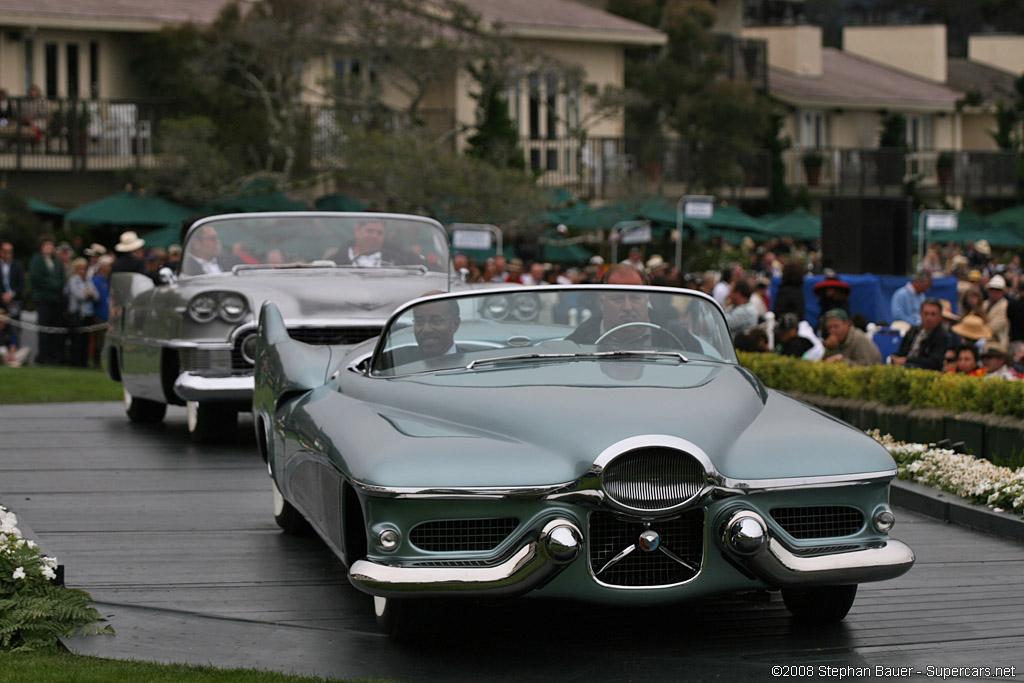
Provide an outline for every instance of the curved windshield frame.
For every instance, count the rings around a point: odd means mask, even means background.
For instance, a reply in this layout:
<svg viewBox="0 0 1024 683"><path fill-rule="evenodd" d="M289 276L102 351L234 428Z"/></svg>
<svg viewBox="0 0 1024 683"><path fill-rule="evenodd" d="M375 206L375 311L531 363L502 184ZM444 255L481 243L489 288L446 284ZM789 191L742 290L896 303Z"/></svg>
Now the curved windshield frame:
<svg viewBox="0 0 1024 683"><path fill-rule="evenodd" d="M721 307L707 295L691 290L636 286L584 285L482 289L471 292L424 297L402 307L392 316L379 339L369 366L370 376L389 377L463 369L469 370L509 363L529 363L582 359L670 359L678 362L699 361L738 363Z"/></svg>
<svg viewBox="0 0 1024 683"><path fill-rule="evenodd" d="M398 214L309 212L280 212L220 215L198 221L186 233L180 267L180 277L229 273L236 268L281 268L306 266L339 267L423 267L433 271L450 271L450 255L447 236L442 226L432 219Z"/></svg>

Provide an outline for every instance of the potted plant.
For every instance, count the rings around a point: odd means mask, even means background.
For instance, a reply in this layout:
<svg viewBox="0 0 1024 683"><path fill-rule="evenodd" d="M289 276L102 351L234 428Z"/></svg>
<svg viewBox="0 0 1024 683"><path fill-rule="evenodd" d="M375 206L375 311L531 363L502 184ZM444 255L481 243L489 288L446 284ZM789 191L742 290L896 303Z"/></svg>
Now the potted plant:
<svg viewBox="0 0 1024 683"><path fill-rule="evenodd" d="M942 188L946 188L949 184L954 166L954 156L952 152L946 151L939 154L937 158L936 170L939 184Z"/></svg>
<svg viewBox="0 0 1024 683"><path fill-rule="evenodd" d="M821 170L824 162L824 158L820 151L816 149L810 149L802 154L802 161L805 172L806 181L809 186L817 186L819 182Z"/></svg>

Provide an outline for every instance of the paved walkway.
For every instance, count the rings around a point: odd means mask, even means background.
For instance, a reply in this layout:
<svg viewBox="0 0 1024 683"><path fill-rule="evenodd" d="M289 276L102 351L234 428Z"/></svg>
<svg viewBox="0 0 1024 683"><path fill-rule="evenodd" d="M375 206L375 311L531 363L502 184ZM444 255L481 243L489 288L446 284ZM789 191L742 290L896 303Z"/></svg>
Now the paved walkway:
<svg viewBox="0 0 1024 683"><path fill-rule="evenodd" d="M70 639L72 651L105 657L250 667L349 678L386 677L403 681L629 681L770 680L772 665L860 667L1014 666L1024 676L1024 588L1024 544L977 533L901 509L895 535L913 546L919 558L914 570L897 580L862 586L852 612L842 625L825 631L796 629L777 596L770 601L712 600L655 610L622 610L536 600L461 608L438 625L439 640L413 647L397 645L375 632L370 599L349 586L341 566L318 540L285 537L274 526L266 471L251 442L251 423L243 421L234 444L201 448L188 439L183 409L172 409L162 427L144 428L128 424L120 404L67 404L40 406L0 406L0 502L16 511L66 567L67 584L88 590L117 629L117 636Z"/></svg>

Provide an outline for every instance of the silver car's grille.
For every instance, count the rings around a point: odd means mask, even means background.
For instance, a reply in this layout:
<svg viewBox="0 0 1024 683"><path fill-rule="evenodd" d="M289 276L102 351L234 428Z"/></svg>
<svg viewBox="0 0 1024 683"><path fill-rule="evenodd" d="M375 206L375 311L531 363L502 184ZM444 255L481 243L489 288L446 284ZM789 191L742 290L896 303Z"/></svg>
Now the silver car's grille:
<svg viewBox="0 0 1024 683"><path fill-rule="evenodd" d="M798 539L825 538L845 536L858 532L864 524L864 514L856 507L840 506L810 506L806 507L771 508L770 514L788 534Z"/></svg>
<svg viewBox="0 0 1024 683"><path fill-rule="evenodd" d="M666 510L684 504L700 494L706 483L707 473L702 464L690 454L675 449L662 447L644 447L627 452L617 457L605 466L602 475L603 487L610 498L621 504L637 510L652 511Z"/></svg>
<svg viewBox="0 0 1024 683"><path fill-rule="evenodd" d="M227 371L233 368L232 350L227 349L220 349L214 350L194 348L179 349L179 363L182 371L207 371L212 370Z"/></svg>
<svg viewBox="0 0 1024 683"><path fill-rule="evenodd" d="M514 518L490 518L486 519L444 520L421 523L410 530L410 542L421 550L439 552L484 551L494 549L511 534L519 524L519 520Z"/></svg>
<svg viewBox="0 0 1024 683"><path fill-rule="evenodd" d="M289 328L288 333L291 338L312 345L326 345L355 344L377 336L382 330L381 326L365 326L359 327Z"/></svg>
<svg viewBox="0 0 1024 683"><path fill-rule="evenodd" d="M592 574L601 582L612 586L647 587L674 585L691 579L699 573L702 565L704 542L704 508L687 511L677 518L646 523L623 520L608 512L594 512L589 519L589 557ZM659 547L648 551L639 548L640 535L649 529L655 531L659 537Z"/></svg>

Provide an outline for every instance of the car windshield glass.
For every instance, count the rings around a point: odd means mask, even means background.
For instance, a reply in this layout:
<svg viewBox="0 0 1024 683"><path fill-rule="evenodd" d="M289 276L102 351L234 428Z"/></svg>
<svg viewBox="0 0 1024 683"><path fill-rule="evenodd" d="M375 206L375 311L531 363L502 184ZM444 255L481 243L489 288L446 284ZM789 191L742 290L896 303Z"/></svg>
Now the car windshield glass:
<svg viewBox="0 0 1024 683"><path fill-rule="evenodd" d="M449 252L444 231L433 222L398 216L365 214L327 215L263 215L241 216L215 220L191 230L184 247L180 271L184 277L229 272L236 266L269 267L310 264L355 267L386 267L419 266L438 271L447 271Z"/></svg>
<svg viewBox="0 0 1024 683"><path fill-rule="evenodd" d="M686 290L634 287L593 286L589 287L554 287L493 291L483 290L469 294L434 297L414 304L392 319L382 336L371 365L373 376L392 376L458 369L473 370L564 359L571 361L583 358L613 362L626 362L642 360L682 362L698 360L736 363L736 357L721 310L709 299Z"/></svg>

